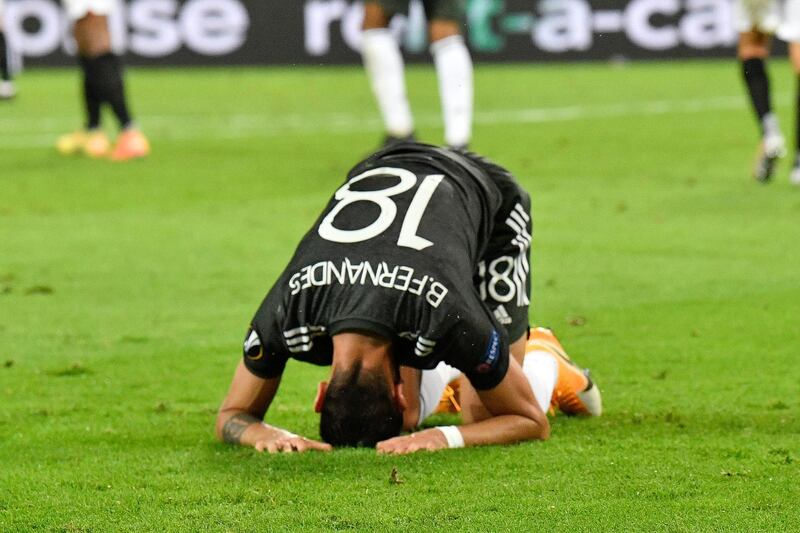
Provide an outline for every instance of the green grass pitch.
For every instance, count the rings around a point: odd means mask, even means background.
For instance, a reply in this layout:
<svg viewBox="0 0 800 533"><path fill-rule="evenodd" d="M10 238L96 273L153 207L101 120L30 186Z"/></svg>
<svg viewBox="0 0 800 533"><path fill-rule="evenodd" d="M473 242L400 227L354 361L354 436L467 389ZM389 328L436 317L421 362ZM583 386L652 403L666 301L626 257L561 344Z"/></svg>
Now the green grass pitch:
<svg viewBox="0 0 800 533"><path fill-rule="evenodd" d="M474 148L510 168L532 193L535 221L533 322L554 327L575 359L591 368L604 393L606 414L595 420L555 418L550 442L380 458L371 450L344 450L329 455L269 456L216 443L211 432L216 410L226 391L248 321L302 235L351 165L377 144L381 129L365 77L359 68L128 71L133 110L154 144L152 158L130 164L60 158L51 147L56 136L79 125L78 78L74 70L30 71L19 77L20 98L0 105L0 531L216 530L243 531L351 530L374 531L796 531L800 518L800 190L789 186L785 161L775 183L761 187L748 178L757 137L734 61L627 65L478 66ZM318 434L311 400L325 369L291 363L268 420L303 434ZM421 138L441 140L437 86L432 67L410 68L408 84ZM771 64L775 99L787 136L792 126L793 80L785 61ZM389 483L393 466L404 483Z"/></svg>

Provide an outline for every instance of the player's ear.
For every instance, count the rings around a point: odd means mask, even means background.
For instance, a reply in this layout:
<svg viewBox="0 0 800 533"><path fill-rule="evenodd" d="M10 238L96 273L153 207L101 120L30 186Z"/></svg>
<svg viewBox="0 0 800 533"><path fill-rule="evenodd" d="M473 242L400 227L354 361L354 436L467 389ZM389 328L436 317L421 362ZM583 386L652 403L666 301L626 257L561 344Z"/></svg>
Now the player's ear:
<svg viewBox="0 0 800 533"><path fill-rule="evenodd" d="M406 399L404 395L402 383L396 383L394 386L394 398L396 406L402 411L404 411L408 408L408 404Z"/></svg>
<svg viewBox="0 0 800 533"><path fill-rule="evenodd" d="M327 392L328 382L324 381L320 381L318 385L317 395L315 401L314 409L316 413L320 413L322 409L326 392Z"/></svg>

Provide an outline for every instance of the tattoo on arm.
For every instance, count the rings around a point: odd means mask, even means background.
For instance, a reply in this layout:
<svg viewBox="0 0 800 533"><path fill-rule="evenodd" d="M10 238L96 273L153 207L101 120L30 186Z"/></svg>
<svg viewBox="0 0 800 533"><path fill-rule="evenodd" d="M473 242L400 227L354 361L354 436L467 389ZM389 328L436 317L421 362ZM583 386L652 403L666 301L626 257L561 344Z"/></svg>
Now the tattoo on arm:
<svg viewBox="0 0 800 533"><path fill-rule="evenodd" d="M262 421L248 413L242 412L232 416L227 420L222 429L222 434L224 442L228 443L239 444L242 436L246 429L255 423L259 423Z"/></svg>

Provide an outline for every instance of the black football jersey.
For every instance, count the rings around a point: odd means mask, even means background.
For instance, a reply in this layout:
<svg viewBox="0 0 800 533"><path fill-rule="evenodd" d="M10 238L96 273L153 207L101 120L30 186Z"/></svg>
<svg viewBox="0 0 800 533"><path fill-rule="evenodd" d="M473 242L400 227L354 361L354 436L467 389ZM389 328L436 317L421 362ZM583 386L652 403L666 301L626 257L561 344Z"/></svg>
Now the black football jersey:
<svg viewBox="0 0 800 533"><path fill-rule="evenodd" d="M530 229L529 199L507 172L481 158L412 142L375 154L352 169L309 232L304 236L291 260L258 309L244 342L245 364L252 373L266 379L281 374L289 358L327 366L332 360L332 336L345 331L367 331L393 340L398 364L429 370L443 361L463 371L478 390L495 387L507 372L509 337L515 339L526 331L529 296L528 253Z"/></svg>

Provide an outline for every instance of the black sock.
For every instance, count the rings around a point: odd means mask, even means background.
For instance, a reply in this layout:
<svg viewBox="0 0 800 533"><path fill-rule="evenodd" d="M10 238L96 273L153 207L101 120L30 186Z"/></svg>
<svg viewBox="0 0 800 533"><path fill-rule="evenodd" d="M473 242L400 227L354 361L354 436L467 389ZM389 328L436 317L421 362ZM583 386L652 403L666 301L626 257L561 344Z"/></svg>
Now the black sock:
<svg viewBox="0 0 800 533"><path fill-rule="evenodd" d="M747 86L753 107L757 115L759 124L763 131L763 121L765 116L772 112L769 88L769 81L765 67L764 59L758 58L752 58L742 61L742 69L745 82Z"/></svg>
<svg viewBox="0 0 800 533"><path fill-rule="evenodd" d="M8 62L8 51L4 32L0 30L0 75L4 81L9 81L11 80Z"/></svg>
<svg viewBox="0 0 800 533"><path fill-rule="evenodd" d="M129 127L132 122L126 103L120 62L117 56L110 52L88 60L90 74L88 78L94 92L98 97L99 101L108 103L116 116L122 129Z"/></svg>
<svg viewBox="0 0 800 533"><path fill-rule="evenodd" d="M83 89L84 101L87 118L86 128L90 130L99 128L101 116L100 113L101 100L92 81L93 75L93 59L80 55L79 60L83 73Z"/></svg>

